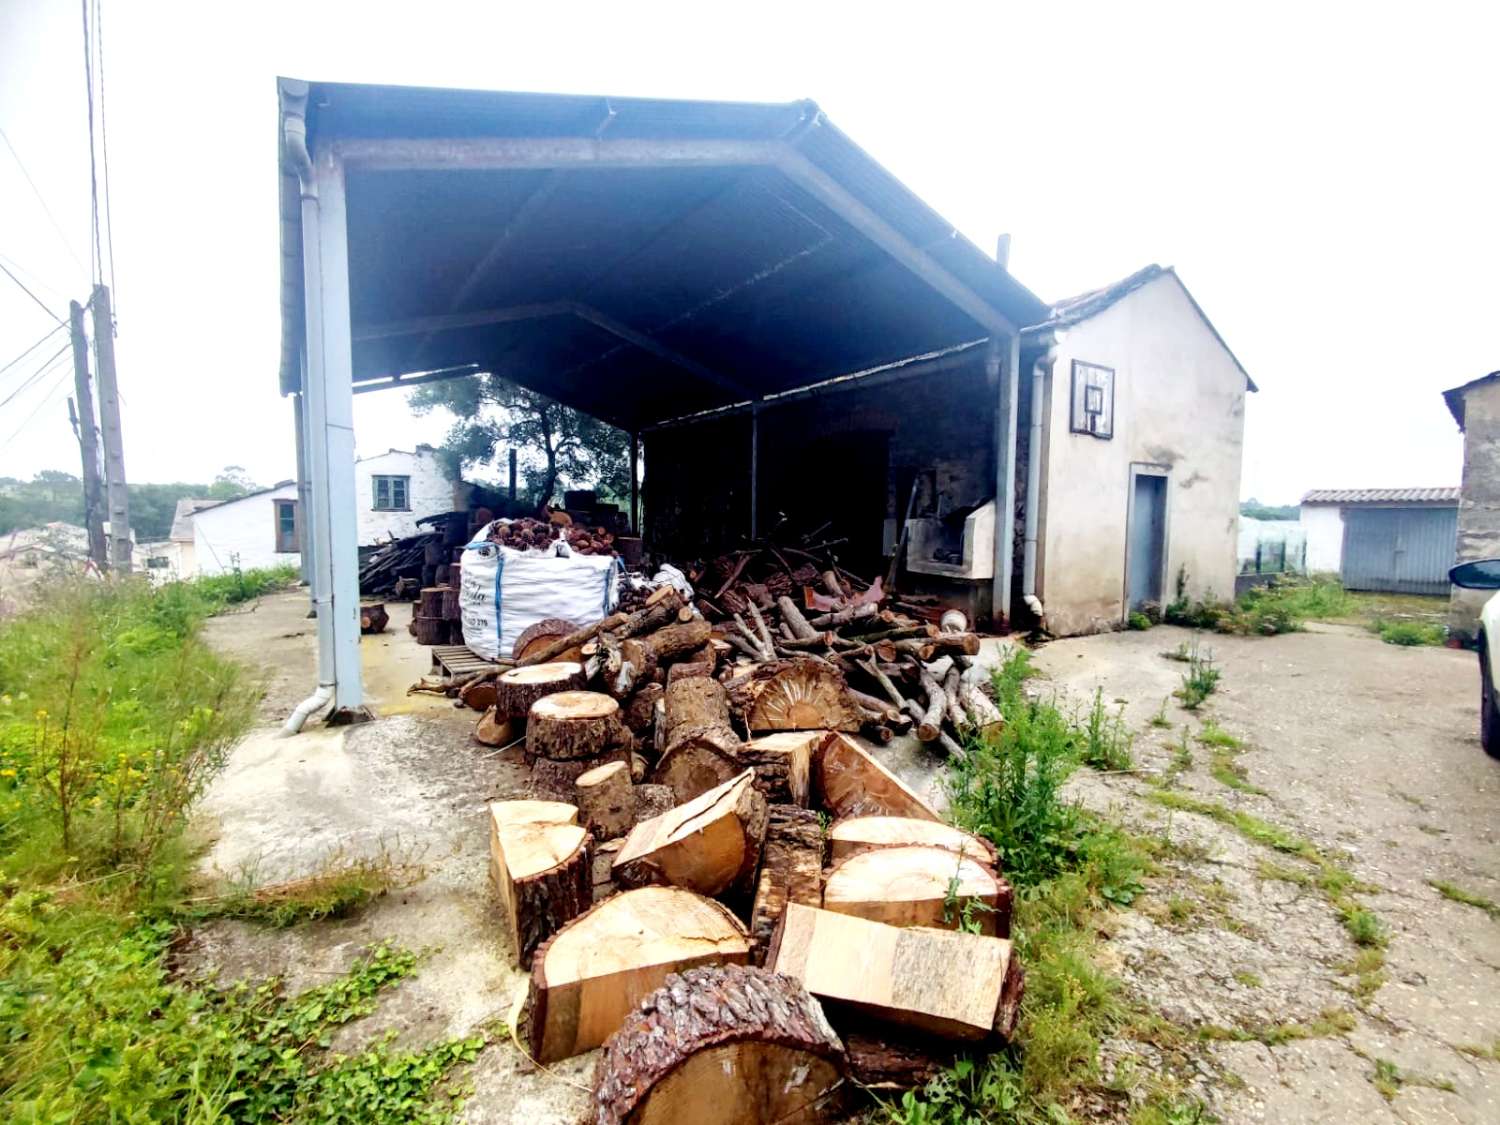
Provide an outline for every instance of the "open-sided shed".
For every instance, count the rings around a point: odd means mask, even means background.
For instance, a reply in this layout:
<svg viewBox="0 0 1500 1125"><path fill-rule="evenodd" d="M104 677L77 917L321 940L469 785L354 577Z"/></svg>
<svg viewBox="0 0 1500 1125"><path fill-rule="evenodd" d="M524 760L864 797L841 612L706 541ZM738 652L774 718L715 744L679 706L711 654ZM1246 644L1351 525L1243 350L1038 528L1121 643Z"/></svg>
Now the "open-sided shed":
<svg viewBox="0 0 1500 1125"><path fill-rule="evenodd" d="M603 419L663 448L696 428L737 445L733 502L716 504L721 521L753 536L764 505L757 493L766 474L759 422L764 412L816 397L970 369L964 413L980 418L999 511L1012 510L1017 333L1046 315L1046 307L834 127L812 102L764 105L520 94L309 83L284 78L279 82L283 333L280 388L296 400L320 648L320 691L306 706L360 707L353 482L352 394L491 370ZM1008 520L993 544L996 615L1007 604L1011 566ZM662 475L653 478L650 511L700 511L666 494ZM840 473L835 459L822 486L836 490Z"/></svg>

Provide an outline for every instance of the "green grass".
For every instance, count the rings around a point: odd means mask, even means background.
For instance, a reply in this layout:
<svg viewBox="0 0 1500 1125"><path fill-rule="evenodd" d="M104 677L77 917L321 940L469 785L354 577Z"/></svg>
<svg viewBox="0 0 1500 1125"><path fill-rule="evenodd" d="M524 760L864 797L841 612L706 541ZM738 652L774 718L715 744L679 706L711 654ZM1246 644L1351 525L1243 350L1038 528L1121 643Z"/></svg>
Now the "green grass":
<svg viewBox="0 0 1500 1125"><path fill-rule="evenodd" d="M1123 719L1124 705L1111 717L1104 707L1101 688L1096 690L1092 706L1082 725L1081 757L1085 764L1100 770L1127 770L1135 766L1131 751L1133 736L1127 731Z"/></svg>
<svg viewBox="0 0 1500 1125"><path fill-rule="evenodd" d="M1307 1021L1291 1021L1275 1024L1252 1024L1236 1027L1208 1025L1199 1030L1200 1037L1206 1040L1238 1041L1243 1042L1255 1041L1270 1046L1279 1046L1291 1042L1309 1039L1329 1038L1352 1031L1357 1025L1356 1017L1346 1009L1324 1009L1317 1017Z"/></svg>
<svg viewBox="0 0 1500 1125"><path fill-rule="evenodd" d="M1304 578L1289 577L1277 579L1265 586L1250 588L1233 603L1212 600L1193 601L1181 595L1164 609L1163 618L1169 623L1230 634L1249 635L1273 635L1301 630L1307 620L1324 620L1348 616L1356 607L1355 601L1342 587L1336 577L1318 575Z"/></svg>
<svg viewBox="0 0 1500 1125"><path fill-rule="evenodd" d="M1216 689L1221 676L1220 670L1214 666L1212 654L1203 655L1195 643L1189 651L1187 660L1188 670L1183 674L1181 686L1175 693L1184 709L1197 710Z"/></svg>
<svg viewBox="0 0 1500 1125"><path fill-rule="evenodd" d="M1263 986L1263 982L1259 975L1251 971L1241 970L1233 973L1233 979L1238 983L1244 987L1253 988L1259 988Z"/></svg>
<svg viewBox="0 0 1500 1125"><path fill-rule="evenodd" d="M1439 880L1429 880L1429 884L1444 897L1452 901L1467 905L1483 911L1493 919L1500 920L1500 904L1486 897L1460 887L1453 883Z"/></svg>
<svg viewBox="0 0 1500 1125"><path fill-rule="evenodd" d="M1405 647L1428 646L1441 646L1446 642L1447 632L1444 626L1435 623L1402 619L1381 618L1374 622L1370 627L1384 643Z"/></svg>
<svg viewBox="0 0 1500 1125"><path fill-rule="evenodd" d="M1170 697L1164 697L1158 711L1154 713L1150 720L1150 725L1155 728L1162 729L1168 729L1173 725L1166 713L1168 704Z"/></svg>
<svg viewBox="0 0 1500 1125"><path fill-rule="evenodd" d="M223 989L176 980L170 953L187 925L209 914L228 913L280 925L351 910L380 892L389 872L345 865L310 881L205 900L190 891L182 830L189 809L250 719L257 692L240 669L208 649L198 634L205 616L279 585L286 576L250 573L204 583L174 583L153 590L144 580L74 581L56 587L30 611L0 625L0 1028L0 1120L22 1122L246 1122L279 1120L393 1123L441 1121L451 1116L451 1068L477 1054L484 1036L448 1040L414 1051L395 1050L387 1037L345 1058L327 1050L334 1029L373 1010L379 995L415 970L415 954L381 946L368 951L347 972L291 998L274 982Z"/></svg>

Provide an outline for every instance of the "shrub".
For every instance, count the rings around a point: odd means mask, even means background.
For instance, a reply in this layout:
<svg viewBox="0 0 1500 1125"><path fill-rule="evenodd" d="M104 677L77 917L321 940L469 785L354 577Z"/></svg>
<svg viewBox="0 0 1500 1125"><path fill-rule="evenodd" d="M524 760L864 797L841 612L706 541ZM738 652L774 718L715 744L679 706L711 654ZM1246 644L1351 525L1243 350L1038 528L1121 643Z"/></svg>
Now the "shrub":
<svg viewBox="0 0 1500 1125"><path fill-rule="evenodd" d="M1446 629L1440 624L1403 619L1379 619L1370 626L1384 643L1402 646L1434 646L1444 644L1447 636Z"/></svg>
<svg viewBox="0 0 1500 1125"><path fill-rule="evenodd" d="M1102 688L1099 688L1081 731L1081 755L1083 763L1100 770L1128 770L1134 765L1131 750L1133 736L1126 730L1123 718L1123 704L1113 717L1107 713L1102 701Z"/></svg>
<svg viewBox="0 0 1500 1125"><path fill-rule="evenodd" d="M1137 611L1132 611L1127 618L1127 626L1130 630L1139 631L1149 630L1153 624L1152 620L1144 613Z"/></svg>

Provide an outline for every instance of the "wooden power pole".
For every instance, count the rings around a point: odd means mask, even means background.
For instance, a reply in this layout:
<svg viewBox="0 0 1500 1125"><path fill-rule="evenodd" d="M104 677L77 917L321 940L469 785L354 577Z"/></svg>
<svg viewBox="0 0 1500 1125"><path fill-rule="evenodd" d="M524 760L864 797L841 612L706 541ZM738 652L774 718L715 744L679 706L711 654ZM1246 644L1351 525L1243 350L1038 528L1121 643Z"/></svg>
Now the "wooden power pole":
<svg viewBox="0 0 1500 1125"><path fill-rule="evenodd" d="M89 557L102 572L108 568L107 551L103 525L103 509L98 457L98 432L96 428L82 307L74 300L70 305L69 323L74 365L78 437L80 445L83 479L85 524L88 533Z"/></svg>
<svg viewBox="0 0 1500 1125"><path fill-rule="evenodd" d="M108 286L100 285L93 290L92 307L100 399L100 414L105 460L105 471L111 539L112 567L119 573L130 573L132 560L127 490L115 365L113 327Z"/></svg>

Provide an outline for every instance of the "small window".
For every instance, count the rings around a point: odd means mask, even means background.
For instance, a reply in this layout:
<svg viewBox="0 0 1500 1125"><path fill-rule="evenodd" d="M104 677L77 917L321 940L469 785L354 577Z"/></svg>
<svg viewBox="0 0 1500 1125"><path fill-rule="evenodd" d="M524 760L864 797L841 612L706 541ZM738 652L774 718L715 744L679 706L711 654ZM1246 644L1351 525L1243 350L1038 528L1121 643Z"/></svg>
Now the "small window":
<svg viewBox="0 0 1500 1125"><path fill-rule="evenodd" d="M409 492L409 476L394 476L380 475L372 477L374 493L374 509L378 511L410 511Z"/></svg>
<svg viewBox="0 0 1500 1125"><path fill-rule="evenodd" d="M1108 439L1113 437L1114 370L1106 367L1074 360L1072 364L1071 431Z"/></svg>
<svg viewBox="0 0 1500 1125"><path fill-rule="evenodd" d="M152 569L167 569L170 564L169 559L165 556L149 556L146 561L147 568Z"/></svg>
<svg viewBox="0 0 1500 1125"><path fill-rule="evenodd" d="M300 552L299 531L299 521L297 517L297 500L278 499L273 501L275 514L275 553L296 553Z"/></svg>

